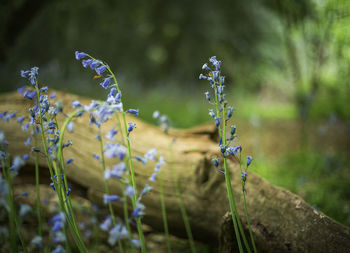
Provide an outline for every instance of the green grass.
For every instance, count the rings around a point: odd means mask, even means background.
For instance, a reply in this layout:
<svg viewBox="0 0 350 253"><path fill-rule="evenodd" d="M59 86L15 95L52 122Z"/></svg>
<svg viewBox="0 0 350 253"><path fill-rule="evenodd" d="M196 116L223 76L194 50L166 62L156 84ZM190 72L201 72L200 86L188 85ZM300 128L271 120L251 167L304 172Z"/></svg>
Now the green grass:
<svg viewBox="0 0 350 253"><path fill-rule="evenodd" d="M338 154L326 154L319 152L306 150L304 151L299 151L281 155L275 162L263 158L262 156L256 157L250 168L252 170L273 184L283 187L301 196L311 205L320 210L329 216L342 223L350 226L350 214L349 216L350 206L349 199L350 191L348 184L350 181L350 162L346 155Z"/></svg>

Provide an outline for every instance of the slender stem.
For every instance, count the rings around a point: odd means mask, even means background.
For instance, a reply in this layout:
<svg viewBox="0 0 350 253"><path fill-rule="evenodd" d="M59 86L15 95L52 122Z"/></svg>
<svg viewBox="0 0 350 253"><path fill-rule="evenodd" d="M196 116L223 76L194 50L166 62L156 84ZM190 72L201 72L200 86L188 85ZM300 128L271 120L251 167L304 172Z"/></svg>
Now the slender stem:
<svg viewBox="0 0 350 253"><path fill-rule="evenodd" d="M244 207L245 213L246 218L249 230L250 238L251 238L251 242L253 247L254 253L257 253L257 251L253 235L250 223L250 221L247 206L246 202L246 198L244 188L244 183L242 178L241 176L242 190L244 203ZM241 151L240 154L240 160L239 158L240 170L241 174L242 174Z"/></svg>
<svg viewBox="0 0 350 253"><path fill-rule="evenodd" d="M160 192L161 206L163 222L166 239L167 244L168 252L172 253L171 246L169 233L167 219L165 202L164 198L163 183L163 177L162 168L159 172L159 180Z"/></svg>
<svg viewBox="0 0 350 253"><path fill-rule="evenodd" d="M38 225L38 230L39 236L43 237L42 236L42 226L41 207L40 189L39 174L39 154L36 152L34 152L35 160L35 172L36 184L37 202L37 211ZM35 127L33 127L33 131L34 141L35 148L38 148L38 140Z"/></svg>
<svg viewBox="0 0 350 253"><path fill-rule="evenodd" d="M74 228L74 224L71 223L71 220L69 216L65 211L65 207L63 199L63 197L61 194L61 184L59 179L58 181L58 185L55 179L51 164L51 161L49 157L46 141L45 131L44 131L42 115L40 102L39 101L40 97L40 93L37 82L35 86L38 102L39 118L42 141L43 149L44 147L44 152L47 162L50 174L51 177L54 184L59 201L59 205L62 212L64 212L65 217L73 233L72 235L76 242L81 252L87 252L87 250L84 244L78 231Z"/></svg>
<svg viewBox="0 0 350 253"><path fill-rule="evenodd" d="M181 213L184 223L186 231L189 241L192 253L196 253L196 250L194 242L190 224L188 219L185 207L183 201L181 192L179 186L177 174L175 169L171 169L175 186L175 189ZM172 146L171 142L169 146L170 158L170 162L173 162L174 160Z"/></svg>
<svg viewBox="0 0 350 253"><path fill-rule="evenodd" d="M238 224L239 229L240 231L246 248L249 253L251 252L249 245L245 236L243 228L241 224L241 221L237 210L232 188L230 174L228 168L226 155L224 153L224 162L225 180L228 193L229 203L232 217L235 229L236 236L237 238L237 242L239 238L239 233L237 229L237 224ZM225 111L225 107L223 104L222 108L223 130L222 134L223 140L223 144L225 147L227 142L226 137L226 132ZM243 248L242 247L240 239L238 245L241 252L243 252ZM236 222L237 218L237 223Z"/></svg>

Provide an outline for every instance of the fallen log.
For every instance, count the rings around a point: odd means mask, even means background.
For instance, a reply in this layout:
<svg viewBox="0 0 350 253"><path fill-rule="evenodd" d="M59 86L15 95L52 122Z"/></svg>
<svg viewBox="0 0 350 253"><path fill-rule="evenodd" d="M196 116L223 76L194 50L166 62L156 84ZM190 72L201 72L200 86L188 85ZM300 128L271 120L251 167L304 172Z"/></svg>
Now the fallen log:
<svg viewBox="0 0 350 253"><path fill-rule="evenodd" d="M170 233L182 237L186 237L185 231L179 209L171 170L176 170L185 205L195 239L215 245L219 240L221 252L234 252L236 247L230 215L224 214L229 210L225 185L224 176L215 169L212 163L212 159L219 155L215 126L209 125L187 130L173 130L166 134L160 129L131 116L127 116L127 121L136 123L137 129L133 131L130 137L134 155L142 155L151 148L156 148L159 155L163 156L167 163L163 170L164 190ZM251 223L257 246L260 252L346 252L350 247L350 229L337 222L311 207L300 197L288 191L270 184L250 171L246 187L248 191L247 202ZM104 190L103 176L100 163L92 157L93 153L99 154L98 142L95 138L97 131L95 127L89 127L89 118L84 116L75 120L75 130L73 134L66 133L64 138L73 140L73 146L64 150L65 158L74 157L74 163L69 165L66 171L69 181L73 183L80 192L95 203L102 203L102 197ZM153 172L154 164L149 163L145 166L140 163L135 162L136 180L139 191L147 183L153 186L153 191L142 200L147 207L143 222L160 231L163 227L160 212L160 199L158 182L152 184L148 179ZM29 148L23 145L28 136L25 132L21 131L18 123L0 121L0 129L4 131L7 139L10 143L10 153L15 154L29 153ZM19 115L27 114L28 102L16 93L0 94L0 112L7 111L15 111ZM232 184L243 226L247 229L243 208L239 168L236 161L230 160L229 165L232 175ZM70 105L73 100L79 100L83 104L89 104L91 100L74 95L56 92L63 104L67 115L71 110ZM29 165L21 171L20 176L29 180L34 180L33 165L29 160ZM45 159L41 156L40 163L41 182L49 183ZM121 195L123 188L118 180L110 180L111 193ZM102 126L102 137L114 126L115 122L110 121ZM176 141L173 147L174 152L172 160L169 151L169 144L176 136ZM117 214L123 215L121 206L116 205ZM107 167L113 165L116 161L106 160ZM57 119L61 125L64 117L62 116Z"/></svg>

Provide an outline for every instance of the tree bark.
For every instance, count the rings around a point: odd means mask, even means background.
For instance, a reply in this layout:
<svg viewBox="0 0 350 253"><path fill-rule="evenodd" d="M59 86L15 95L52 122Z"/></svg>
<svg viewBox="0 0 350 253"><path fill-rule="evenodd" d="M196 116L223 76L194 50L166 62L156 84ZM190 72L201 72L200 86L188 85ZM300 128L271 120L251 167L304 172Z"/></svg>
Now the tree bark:
<svg viewBox="0 0 350 253"><path fill-rule="evenodd" d="M138 155L142 156L148 150L155 147L159 155L163 156L167 163L163 168L164 191L170 232L175 235L182 237L187 237L185 231L179 209L171 170L176 170L179 180L179 184L192 229L195 239L206 243L215 244L220 241L220 252L235 252L235 241L232 223L229 214L224 214L229 210L224 176L215 169L211 160L220 154L216 138L216 131L215 126L207 125L188 130L171 130L167 135L160 129L131 116L127 116L127 122L135 122L137 127L130 136L134 156ZM253 173L249 172L246 188L248 192L247 203L253 232L258 250L262 252L346 252L350 247L350 229L337 222L311 207L300 197L288 191L270 184L266 181ZM66 159L74 156L74 163L67 166L66 172L69 180L73 185L73 191L78 191L93 202L102 204L102 196L104 192L103 175L100 162L92 157L93 153L99 154L99 147L96 139L97 129L89 126L89 118L85 115L75 120L75 132L71 134L66 133L64 138L73 140L73 146L64 150L64 155ZM147 209L142 222L158 230L163 230L162 219L160 212L160 199L158 182L152 183L148 179L153 172L155 164L149 162L145 166L135 160L136 183L140 192L146 183L153 186L153 191L142 200ZM10 143L10 153L15 154L29 153L29 148L23 145L29 134L21 131L18 123L0 121L0 129L4 131L7 139ZM15 111L19 115L27 114L29 103L18 94L9 93L0 95L0 112L7 111ZM243 226L247 229L243 208L239 167L237 161L231 159L228 164L231 171L233 189ZM73 100L79 100L83 104L89 104L91 100L74 95L57 92L58 97L62 100L67 115L72 110L69 106ZM29 158L29 166L21 170L20 176L34 182L33 165ZM110 189L113 194L122 195L123 185L117 180L110 181ZM47 180L42 182L48 183L47 165L43 156L40 157L41 176ZM102 138L115 124L115 119L102 125ZM176 136L176 141L173 147L173 160L169 153L169 145ZM119 161L106 160L108 168ZM116 205L117 214L122 215L122 209L121 205ZM61 126L65 117L60 116L58 120Z"/></svg>

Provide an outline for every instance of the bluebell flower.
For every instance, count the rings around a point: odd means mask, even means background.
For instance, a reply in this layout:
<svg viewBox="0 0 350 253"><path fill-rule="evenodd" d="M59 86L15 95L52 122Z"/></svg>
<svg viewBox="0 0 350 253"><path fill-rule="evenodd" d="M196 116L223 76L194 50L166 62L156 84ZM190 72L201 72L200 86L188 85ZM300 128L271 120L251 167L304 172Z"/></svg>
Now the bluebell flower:
<svg viewBox="0 0 350 253"><path fill-rule="evenodd" d="M24 93L23 97L26 98L30 99L31 101L36 95L36 91L32 91L26 90Z"/></svg>
<svg viewBox="0 0 350 253"><path fill-rule="evenodd" d="M32 209L29 205L25 204L21 204L20 207L19 216L22 217L26 216Z"/></svg>
<svg viewBox="0 0 350 253"><path fill-rule="evenodd" d="M28 132L29 130L29 123L28 123L24 125L23 124L21 128L22 130L23 131Z"/></svg>
<svg viewBox="0 0 350 253"><path fill-rule="evenodd" d="M137 109L129 109L127 112L136 116L140 115L139 114L139 110Z"/></svg>
<svg viewBox="0 0 350 253"><path fill-rule="evenodd" d="M53 243L56 244L61 243L66 241L66 238L63 232L59 231L58 231L54 234L53 239Z"/></svg>
<svg viewBox="0 0 350 253"><path fill-rule="evenodd" d="M56 97L56 93L54 92L48 97L51 99L57 98Z"/></svg>
<svg viewBox="0 0 350 253"><path fill-rule="evenodd" d="M155 182L157 174L158 173L154 173L150 176L152 177L149 177L149 180L153 182Z"/></svg>
<svg viewBox="0 0 350 253"><path fill-rule="evenodd" d="M100 65L101 64L97 61L92 61L90 64L90 68L93 69L94 69Z"/></svg>
<svg viewBox="0 0 350 253"><path fill-rule="evenodd" d="M76 109L77 108L81 106L81 105L80 101L76 100L72 102L72 108Z"/></svg>
<svg viewBox="0 0 350 253"><path fill-rule="evenodd" d="M68 140L64 145L63 143L63 148L64 148L68 147L72 145L72 141L70 140Z"/></svg>
<svg viewBox="0 0 350 253"><path fill-rule="evenodd" d="M145 214L144 209L145 211L145 206L141 203L139 201L136 203L136 207L133 211L131 215L132 217L137 218L141 217Z"/></svg>
<svg viewBox="0 0 350 253"><path fill-rule="evenodd" d="M25 117L23 116L19 116L16 121L18 121L16 122L22 125L24 120L25 120Z"/></svg>
<svg viewBox="0 0 350 253"><path fill-rule="evenodd" d="M155 161L156 156L157 152L156 148L154 148L150 149L150 150L146 152L144 156L146 160L150 160Z"/></svg>
<svg viewBox="0 0 350 253"><path fill-rule="evenodd" d="M154 110L152 117L156 119L160 117L160 112L156 110L155 112Z"/></svg>
<svg viewBox="0 0 350 253"><path fill-rule="evenodd" d="M60 245L57 245L55 249L52 251L50 252L53 253L64 253L65 252L64 248Z"/></svg>
<svg viewBox="0 0 350 253"><path fill-rule="evenodd" d="M31 146L31 144L32 146L31 139L29 136L26 141L24 143L25 146Z"/></svg>
<svg viewBox="0 0 350 253"><path fill-rule="evenodd" d="M219 158L215 158L211 161L213 161L215 167L218 167L219 165Z"/></svg>
<svg viewBox="0 0 350 253"><path fill-rule="evenodd" d="M135 159L140 162L144 164L144 166L147 162L147 160L139 156L135 156Z"/></svg>
<svg viewBox="0 0 350 253"><path fill-rule="evenodd" d="M141 247L141 243L140 240L136 239L132 239L130 240L133 245L137 248L140 248Z"/></svg>
<svg viewBox="0 0 350 253"><path fill-rule="evenodd" d="M207 90L205 93L205 95L207 100L210 101L210 94Z"/></svg>
<svg viewBox="0 0 350 253"><path fill-rule="evenodd" d="M74 131L74 124L72 121L68 123L67 126L66 126L69 133L73 133Z"/></svg>
<svg viewBox="0 0 350 253"><path fill-rule="evenodd" d="M60 221L58 221L54 223L52 227L52 232L55 233L59 231L59 230L63 228L63 223Z"/></svg>
<svg viewBox="0 0 350 253"><path fill-rule="evenodd" d="M104 71L105 73L106 68L107 70L106 66L103 65L95 69L96 73L99 75L101 75Z"/></svg>
<svg viewBox="0 0 350 253"><path fill-rule="evenodd" d="M43 241L42 237L37 235L38 236L36 236L31 240L31 244L34 244L38 249L42 249L42 239Z"/></svg>
<svg viewBox="0 0 350 253"><path fill-rule="evenodd" d="M87 56L87 54L83 52L81 52L75 51L75 56L76 60L80 60L85 57Z"/></svg>
<svg viewBox="0 0 350 253"><path fill-rule="evenodd" d="M28 77L28 76L30 72L28 69L27 71L21 70L21 77L25 78Z"/></svg>
<svg viewBox="0 0 350 253"><path fill-rule="evenodd" d="M202 70L206 70L211 71L211 70L207 63L205 63L204 65L203 63Z"/></svg>
<svg viewBox="0 0 350 253"><path fill-rule="evenodd" d="M251 156L247 156L247 164L246 164L248 168L251 163L253 159Z"/></svg>
<svg viewBox="0 0 350 253"><path fill-rule="evenodd" d="M98 160L101 158L96 154L93 154L93 157Z"/></svg>
<svg viewBox="0 0 350 253"><path fill-rule="evenodd" d="M17 174L20 168L24 165L25 165L25 161L19 156L16 156L13 160L12 167L11 165L10 170L14 172L14 175L18 175Z"/></svg>
<svg viewBox="0 0 350 253"><path fill-rule="evenodd" d="M225 76L220 76L220 83L222 86L225 82Z"/></svg>
<svg viewBox="0 0 350 253"><path fill-rule="evenodd" d="M217 61L216 58L216 56L213 56L209 58L209 62L213 63Z"/></svg>
<svg viewBox="0 0 350 253"><path fill-rule="evenodd" d="M147 184L146 183L141 193L141 196L143 196L147 194L149 192L153 190L153 187L152 187Z"/></svg>
<svg viewBox="0 0 350 253"><path fill-rule="evenodd" d="M105 137L109 140L114 141L115 139L114 137L118 132L119 131L113 128L106 134L106 135Z"/></svg>
<svg viewBox="0 0 350 253"><path fill-rule="evenodd" d="M243 171L241 173L242 180L245 184L247 177L247 173Z"/></svg>
<svg viewBox="0 0 350 253"><path fill-rule="evenodd" d="M105 78L103 82L100 83L101 86L105 89L107 89L110 83L111 78L107 77L109 78ZM101 68L100 66L99 70Z"/></svg>
<svg viewBox="0 0 350 253"><path fill-rule="evenodd" d="M114 178L118 178L120 179L125 171L126 171L126 166L124 162L121 162L121 163L114 165L112 170L110 170L107 168L104 173L104 177L105 179Z"/></svg>
<svg viewBox="0 0 350 253"><path fill-rule="evenodd" d="M29 155L28 154L24 154L23 157L24 160L28 160L29 159Z"/></svg>
<svg viewBox="0 0 350 253"><path fill-rule="evenodd" d="M228 109L227 116L227 120L232 117L233 109L234 111L233 107L229 106Z"/></svg>
<svg viewBox="0 0 350 253"><path fill-rule="evenodd" d="M231 137L234 136L237 128L236 126L230 126L231 130L230 131Z"/></svg>
<svg viewBox="0 0 350 253"><path fill-rule="evenodd" d="M46 86L41 88L40 88L39 92L42 93L44 93L48 91L48 87Z"/></svg>
<svg viewBox="0 0 350 253"><path fill-rule="evenodd" d="M211 110L210 108L209 113L209 117L210 115L213 119L215 116L215 114L212 108Z"/></svg>
<svg viewBox="0 0 350 253"><path fill-rule="evenodd" d="M212 77L214 81L217 81L219 77L219 71L213 71L211 72L213 77ZM222 86L218 86L217 89L218 87L218 93L221 94L222 94L223 88ZM220 91L219 88L219 87L222 87Z"/></svg>
<svg viewBox="0 0 350 253"><path fill-rule="evenodd" d="M101 223L99 227L100 227L100 229L104 231L108 231L110 226L112 225L112 219L109 215L103 222L104 223Z"/></svg>
<svg viewBox="0 0 350 253"><path fill-rule="evenodd" d="M23 192L21 193L16 195L16 197L28 197L29 196L28 192Z"/></svg>
<svg viewBox="0 0 350 253"><path fill-rule="evenodd" d="M104 204L108 204L110 202L115 201L119 199L119 196L115 195L110 195L104 194Z"/></svg>
<svg viewBox="0 0 350 253"><path fill-rule="evenodd" d="M66 162L66 164L69 164L73 162L74 160L74 158L69 158Z"/></svg>
<svg viewBox="0 0 350 253"><path fill-rule="evenodd" d="M129 122L128 125L129 125L128 129L128 133L131 133L129 132L133 131L134 128L136 128L136 124L134 123Z"/></svg>
<svg viewBox="0 0 350 253"><path fill-rule="evenodd" d="M82 64L84 68L88 68L86 67L90 66L90 64L94 61L91 59L84 59L83 61L82 59Z"/></svg>
<svg viewBox="0 0 350 253"><path fill-rule="evenodd" d="M111 246L114 246L118 240L120 240L125 239L129 237L129 233L126 227L118 223L109 231L109 235L108 242Z"/></svg>
<svg viewBox="0 0 350 253"><path fill-rule="evenodd" d="M135 195L135 191L133 187L129 185L127 185L125 190L125 194L130 198L131 198Z"/></svg>
<svg viewBox="0 0 350 253"><path fill-rule="evenodd" d="M68 188L66 194L68 196L69 196L72 190L70 189L72 188Z"/></svg>
<svg viewBox="0 0 350 253"><path fill-rule="evenodd" d="M202 74L200 74L199 76L199 80L200 79L208 80L208 77Z"/></svg>
<svg viewBox="0 0 350 253"><path fill-rule="evenodd" d="M123 160L127 151L127 148L123 146L119 143L111 144L112 143L108 143L105 145L105 149L104 153L106 158L112 158L119 157L120 160Z"/></svg>
<svg viewBox="0 0 350 253"><path fill-rule="evenodd" d="M221 119L220 117L215 117L215 124L218 128L219 127Z"/></svg>

